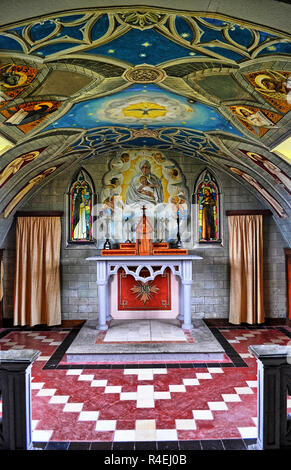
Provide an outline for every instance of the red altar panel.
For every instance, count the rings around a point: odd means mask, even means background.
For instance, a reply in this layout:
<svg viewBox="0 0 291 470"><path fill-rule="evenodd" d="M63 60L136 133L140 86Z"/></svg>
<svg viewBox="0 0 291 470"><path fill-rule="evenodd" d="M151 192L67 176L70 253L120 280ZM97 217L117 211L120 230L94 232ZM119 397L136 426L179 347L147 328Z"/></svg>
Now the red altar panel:
<svg viewBox="0 0 291 470"><path fill-rule="evenodd" d="M171 310L171 272L170 268L166 268L163 275L158 275L153 281L149 281L145 283L135 280L133 276L127 275L122 268L118 270L118 310L167 310ZM141 271L140 275L146 277L150 274L146 268Z"/></svg>

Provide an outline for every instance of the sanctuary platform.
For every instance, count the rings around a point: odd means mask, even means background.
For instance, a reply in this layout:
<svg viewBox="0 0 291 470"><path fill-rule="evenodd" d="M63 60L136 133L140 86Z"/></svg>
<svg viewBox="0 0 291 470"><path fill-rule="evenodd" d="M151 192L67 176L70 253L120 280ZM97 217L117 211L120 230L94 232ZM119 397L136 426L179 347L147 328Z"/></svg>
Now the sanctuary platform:
<svg viewBox="0 0 291 470"><path fill-rule="evenodd" d="M86 321L78 334L66 352L67 362L73 363L102 361L106 362L137 361L178 361L221 361L225 360L224 349L203 321L199 319L193 319L194 327L191 331L182 330L180 321L176 319L148 320L111 320L109 330L97 332L96 327L96 321Z"/></svg>

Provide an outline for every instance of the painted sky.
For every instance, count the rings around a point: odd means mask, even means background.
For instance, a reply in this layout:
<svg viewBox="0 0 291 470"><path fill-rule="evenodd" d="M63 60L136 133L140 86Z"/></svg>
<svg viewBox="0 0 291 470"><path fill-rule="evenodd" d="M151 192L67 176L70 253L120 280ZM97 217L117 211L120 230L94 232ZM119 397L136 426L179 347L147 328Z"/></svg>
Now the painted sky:
<svg viewBox="0 0 291 470"><path fill-rule="evenodd" d="M218 130L227 132L242 136L243 135L223 117L219 112L212 108L198 102L192 103L188 99L162 89L155 85L134 85L123 91L112 95L83 102L74 105L69 112L44 130L73 127L74 128L90 129L95 127L116 125L117 123L121 126L137 128L147 126L151 128L160 127L161 125L171 127L181 127L203 131L211 131ZM142 112L134 111L140 108L142 102L144 106L151 106L151 108ZM161 111L155 113L156 109Z"/></svg>

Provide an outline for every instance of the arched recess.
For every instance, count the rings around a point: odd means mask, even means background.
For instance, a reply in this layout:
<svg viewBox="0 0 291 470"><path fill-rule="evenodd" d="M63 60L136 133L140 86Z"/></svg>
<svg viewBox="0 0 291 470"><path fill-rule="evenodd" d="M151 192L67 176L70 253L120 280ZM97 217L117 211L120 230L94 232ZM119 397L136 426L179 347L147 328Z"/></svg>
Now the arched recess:
<svg viewBox="0 0 291 470"><path fill-rule="evenodd" d="M223 225L222 216L222 195L217 178L207 167L199 175L195 184L193 197L194 211L194 239L195 245L213 245L222 244L222 229Z"/></svg>
<svg viewBox="0 0 291 470"><path fill-rule="evenodd" d="M95 243L96 236L94 228L94 214L97 198L93 181L90 175L85 169L81 168L74 175L68 191L66 195L67 233L67 245L79 245Z"/></svg>

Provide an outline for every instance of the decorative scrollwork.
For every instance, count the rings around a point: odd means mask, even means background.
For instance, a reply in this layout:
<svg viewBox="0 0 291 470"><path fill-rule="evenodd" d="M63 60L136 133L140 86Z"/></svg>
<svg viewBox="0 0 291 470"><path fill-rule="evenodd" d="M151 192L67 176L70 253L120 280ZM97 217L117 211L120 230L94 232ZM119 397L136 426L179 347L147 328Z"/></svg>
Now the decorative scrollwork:
<svg viewBox="0 0 291 470"><path fill-rule="evenodd" d="M111 127L102 127L89 130L81 139L75 147L75 151L91 151L86 158L87 160L95 155L107 152L110 145L110 151L119 150L124 147L139 145L135 139L145 138L156 139L155 148L171 150L172 149L179 150L189 156L200 156L200 152L208 152L216 155L218 151L218 147L213 143L206 133L199 131L192 131L191 129L171 127L160 129L148 129L146 128L133 130L129 128L113 126Z"/></svg>

